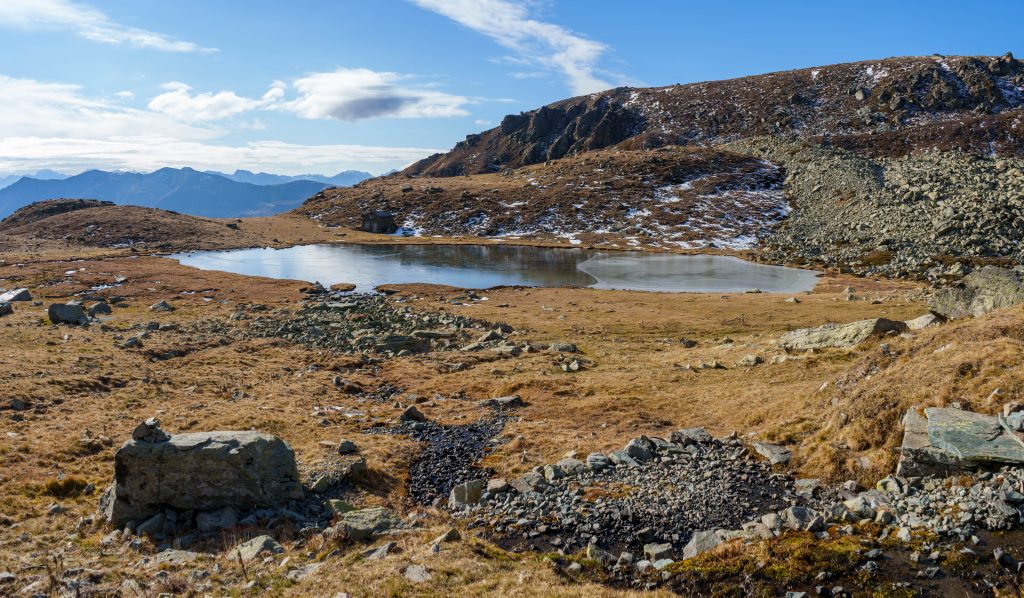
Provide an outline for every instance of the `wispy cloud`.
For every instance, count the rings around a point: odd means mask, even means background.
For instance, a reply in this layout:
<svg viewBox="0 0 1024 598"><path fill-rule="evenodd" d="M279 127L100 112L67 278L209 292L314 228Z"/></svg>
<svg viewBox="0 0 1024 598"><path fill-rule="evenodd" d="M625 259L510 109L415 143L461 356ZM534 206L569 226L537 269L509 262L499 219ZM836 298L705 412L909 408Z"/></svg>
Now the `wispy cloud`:
<svg viewBox="0 0 1024 598"><path fill-rule="evenodd" d="M99 99L86 96L77 85L13 78L0 75L0 173L24 173L49 168L65 172L76 172L89 168L151 170L164 166L191 166L201 169L258 169L297 175L312 169L334 171L349 168L360 168L379 172L408 164L440 150L436 148L386 147L355 145L307 145L273 141L262 141L230 146L220 140L228 131L210 124L216 114L236 113L239 104L231 92L192 95L184 84L170 84L168 93L183 92L187 97L173 100L205 112L206 120L183 116L178 111L181 106L165 101L166 111L128 107L115 98ZM240 100L261 104L274 101L284 92L278 83L261 98ZM239 126L258 130L263 123L252 121ZM216 101L216 97L225 93L233 99Z"/></svg>
<svg viewBox="0 0 1024 598"><path fill-rule="evenodd" d="M428 87L413 85L412 77L391 72L380 72L362 68L340 68L332 72L314 73L295 80L293 86L299 95L296 99L281 103L282 107L304 118L315 119L331 118L343 121L356 121L379 117L414 118L427 118L465 116L469 113L462 107L471 102L469 98L437 91Z"/></svg>
<svg viewBox="0 0 1024 598"><path fill-rule="evenodd" d="M605 44L581 37L560 26L530 18L528 3L509 0L411 0L416 5L444 16L488 37L516 54L510 61L522 65L531 64L558 71L564 75L573 93L586 94L610 88L612 84L600 78L595 74L599 60L610 49Z"/></svg>
<svg viewBox="0 0 1024 598"><path fill-rule="evenodd" d="M28 30L71 30L87 40L109 44L123 44L136 47L171 52L216 52L215 48L206 48L192 42L178 40L166 35L117 23L101 11L89 5L68 0L0 0L0 27L17 28Z"/></svg>

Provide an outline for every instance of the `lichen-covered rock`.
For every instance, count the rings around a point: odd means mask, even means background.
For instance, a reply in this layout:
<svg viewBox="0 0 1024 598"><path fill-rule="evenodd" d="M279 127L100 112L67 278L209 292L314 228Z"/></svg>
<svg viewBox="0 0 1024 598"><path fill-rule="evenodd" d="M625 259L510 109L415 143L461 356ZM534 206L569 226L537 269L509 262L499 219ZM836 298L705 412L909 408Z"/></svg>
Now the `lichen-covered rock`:
<svg viewBox="0 0 1024 598"><path fill-rule="evenodd" d="M780 340L780 345L786 350L801 350L827 348L838 348L851 347L872 337L880 336L889 333L901 333L908 329L907 324L903 322L890 320L883 318L874 318L841 325L830 324L816 328L800 329L783 334Z"/></svg>
<svg viewBox="0 0 1024 598"><path fill-rule="evenodd" d="M166 508L206 511L227 507L244 508L270 508L282 506L303 495L293 451L284 441L273 436L251 431L216 431L174 435L167 438L162 434L155 434L125 443L115 454L115 481L101 499L100 510L107 520L119 526L157 513Z"/></svg>

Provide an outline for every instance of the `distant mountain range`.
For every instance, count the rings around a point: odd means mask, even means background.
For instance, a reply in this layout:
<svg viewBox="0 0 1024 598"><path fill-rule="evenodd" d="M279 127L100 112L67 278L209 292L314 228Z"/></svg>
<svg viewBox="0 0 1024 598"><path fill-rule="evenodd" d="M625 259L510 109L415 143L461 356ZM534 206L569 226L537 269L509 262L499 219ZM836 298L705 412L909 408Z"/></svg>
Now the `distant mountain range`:
<svg viewBox="0 0 1024 598"><path fill-rule="evenodd" d="M341 172L333 176L329 176L314 174L306 174L294 176L271 174L262 172L256 173L245 170L237 170L231 174L222 173L214 171L206 171L210 174L220 175L235 181L259 185L275 185L298 181L314 181L324 183L331 186L345 187L354 185L373 176L369 172L351 170Z"/></svg>
<svg viewBox="0 0 1024 598"><path fill-rule="evenodd" d="M329 187L352 185L373 175L364 172L346 171L332 177L313 175L294 177L238 170L233 175L197 171L191 168L164 168L147 174L93 170L69 177L48 171L40 172L42 176L23 177L4 187L0 177L0 218L8 216L19 208L36 201L61 198L78 198L108 200L117 203L159 208L197 216L214 217L236 217L269 215L294 209L309 197Z"/></svg>
<svg viewBox="0 0 1024 598"><path fill-rule="evenodd" d="M64 179L68 176L51 170L40 170L34 174L28 175L20 175L22 174L4 176L0 176L0 189L5 188L16 182L25 176L29 176L36 179L43 180Z"/></svg>

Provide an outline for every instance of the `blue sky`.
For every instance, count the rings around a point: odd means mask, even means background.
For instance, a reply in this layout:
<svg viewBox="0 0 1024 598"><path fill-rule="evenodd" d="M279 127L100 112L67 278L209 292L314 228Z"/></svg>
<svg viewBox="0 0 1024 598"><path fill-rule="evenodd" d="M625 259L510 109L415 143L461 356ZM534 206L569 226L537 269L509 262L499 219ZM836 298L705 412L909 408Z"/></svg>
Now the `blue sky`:
<svg viewBox="0 0 1024 598"><path fill-rule="evenodd" d="M240 168L294 174L355 168L381 173L452 145L467 134L495 126L504 114L527 110L566 97L622 85L667 85L896 55L1024 53L1024 2L735 2L535 0L389 0L280 2L267 0L0 0L0 125L0 175L50 168L71 173L93 167L150 170L166 165L225 170Z"/></svg>

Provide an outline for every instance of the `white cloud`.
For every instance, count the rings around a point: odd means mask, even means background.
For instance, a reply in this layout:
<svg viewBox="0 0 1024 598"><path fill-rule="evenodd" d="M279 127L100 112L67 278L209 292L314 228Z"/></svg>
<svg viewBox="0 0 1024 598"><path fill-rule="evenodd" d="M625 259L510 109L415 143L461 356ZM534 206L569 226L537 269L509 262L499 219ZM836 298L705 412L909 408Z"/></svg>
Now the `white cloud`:
<svg viewBox="0 0 1024 598"><path fill-rule="evenodd" d="M13 137L0 138L0 174L33 172L45 168L73 174L91 168L148 172L163 167L191 167L201 170L233 171L238 168L294 175L315 171L331 173L347 169L361 169L379 173L395 168L401 168L427 156L444 150L432 148L379 147L358 145L311 145L293 144L277 141L258 141L239 146L167 138L142 136L108 139Z"/></svg>
<svg viewBox="0 0 1024 598"><path fill-rule="evenodd" d="M90 168L118 169L147 171L166 166L192 166L198 169L221 169L250 168L297 175L315 168L326 172L354 168L382 171L403 166L441 150L434 148L397 148L351 145L308 145L263 141L234 146L216 141L227 132L192 119L183 120L170 113L127 107L114 100L95 99L85 96L79 86L0 76L0 173L22 173L48 168L65 172L76 172ZM211 113L225 108L211 99L220 94L200 94L189 99L210 96L206 109ZM187 86L177 85L167 93L189 92ZM257 130L262 124L254 120L248 128Z"/></svg>
<svg viewBox="0 0 1024 598"><path fill-rule="evenodd" d="M115 93L114 95L118 98L124 100L129 100L134 99L135 95L132 91L124 90Z"/></svg>
<svg viewBox="0 0 1024 598"><path fill-rule="evenodd" d="M204 121L219 120L269 105L274 99L258 100L242 97L230 91L221 91L217 93L203 93L192 95L190 86L177 82L171 82L161 86L170 90L153 98L148 105L150 110L166 114L183 121Z"/></svg>
<svg viewBox="0 0 1024 598"><path fill-rule="evenodd" d="M474 120L474 125L482 126L491 125L492 121L485 119L478 119Z"/></svg>
<svg viewBox="0 0 1024 598"><path fill-rule="evenodd" d="M409 82L411 77L389 72L379 72L361 68L352 69L340 68L332 72L314 73L293 81L293 86L298 93L298 98L280 104L284 108L304 118L315 119L331 118L343 121L355 121L379 117L424 118L464 116L469 113L461 107L471 102L470 98L440 92L423 86L403 85L403 81ZM278 88L272 88L269 94Z"/></svg>
<svg viewBox="0 0 1024 598"><path fill-rule="evenodd" d="M526 5L509 0L411 0L414 4L453 20L492 39L499 44L518 54L507 61L519 64L532 64L559 71L565 76L574 94L586 94L607 89L613 85L595 76L598 61L608 49L605 44L583 38L557 25L531 19Z"/></svg>
<svg viewBox="0 0 1024 598"><path fill-rule="evenodd" d="M118 45L124 44L136 47L171 52L215 52L214 48L206 48L191 42L177 40L163 34L124 25L115 22L102 12L88 5L67 0L1 0L0 5L0 27L17 28L27 30L70 30L84 38L95 42Z"/></svg>

